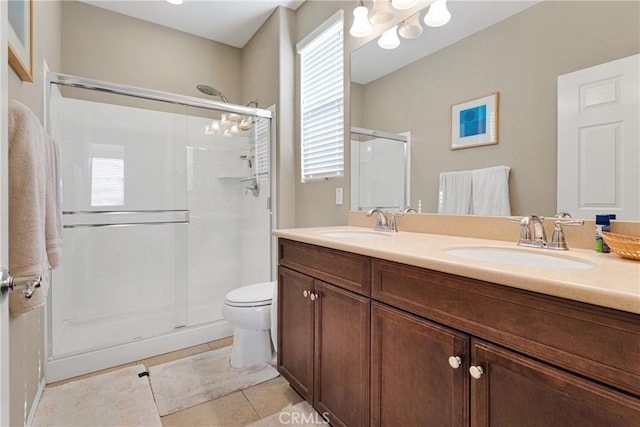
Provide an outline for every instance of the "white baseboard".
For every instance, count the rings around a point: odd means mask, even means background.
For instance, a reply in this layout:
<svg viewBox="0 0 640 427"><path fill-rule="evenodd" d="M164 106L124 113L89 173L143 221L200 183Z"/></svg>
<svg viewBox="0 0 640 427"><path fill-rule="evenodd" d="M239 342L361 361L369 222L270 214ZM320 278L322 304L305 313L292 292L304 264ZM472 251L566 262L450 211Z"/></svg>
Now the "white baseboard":
<svg viewBox="0 0 640 427"><path fill-rule="evenodd" d="M37 391L33 401L27 418L25 423L25 427L32 427L33 423L37 409L39 404L44 390L46 385L46 379L44 376L39 382Z"/></svg>
<svg viewBox="0 0 640 427"><path fill-rule="evenodd" d="M179 329L167 335L151 338L76 355L48 361L45 364L46 383L50 383L120 365L141 360L161 354L220 339L233 335L233 328L226 320L222 320L208 324L187 328Z"/></svg>

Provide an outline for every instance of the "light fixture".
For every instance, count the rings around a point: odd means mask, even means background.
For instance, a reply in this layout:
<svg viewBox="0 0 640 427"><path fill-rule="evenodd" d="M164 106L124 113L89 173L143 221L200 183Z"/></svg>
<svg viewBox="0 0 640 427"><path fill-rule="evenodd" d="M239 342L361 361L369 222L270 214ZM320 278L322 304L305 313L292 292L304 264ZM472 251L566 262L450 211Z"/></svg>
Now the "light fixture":
<svg viewBox="0 0 640 427"><path fill-rule="evenodd" d="M395 15L389 0L374 0L374 5L369 19L372 24L379 25L390 23L393 19Z"/></svg>
<svg viewBox="0 0 640 427"><path fill-rule="evenodd" d="M413 7L418 4L419 0L392 0L392 5L395 9L402 10L409 9Z"/></svg>
<svg viewBox="0 0 640 427"><path fill-rule="evenodd" d="M373 29L368 19L368 9L360 1L360 5L355 8L353 12L354 20L351 28L349 32L354 37L366 37L372 33Z"/></svg>
<svg viewBox="0 0 640 427"><path fill-rule="evenodd" d="M400 36L406 39L414 39L418 37L422 34L423 30L422 26L420 23L420 13L416 13L404 21L401 25L398 31Z"/></svg>
<svg viewBox="0 0 640 427"><path fill-rule="evenodd" d="M169 3L175 5L181 5L183 2L183 0L165 0Z"/></svg>
<svg viewBox="0 0 640 427"><path fill-rule="evenodd" d="M391 28L383 33L378 40L378 44L381 48L386 49L394 49L398 47L400 43L397 32L397 24Z"/></svg>
<svg viewBox="0 0 640 427"><path fill-rule="evenodd" d="M448 23L451 19L451 15L447 8L446 3L447 0L435 0L429 7L429 9L424 19L425 24L432 27L439 27L444 25Z"/></svg>

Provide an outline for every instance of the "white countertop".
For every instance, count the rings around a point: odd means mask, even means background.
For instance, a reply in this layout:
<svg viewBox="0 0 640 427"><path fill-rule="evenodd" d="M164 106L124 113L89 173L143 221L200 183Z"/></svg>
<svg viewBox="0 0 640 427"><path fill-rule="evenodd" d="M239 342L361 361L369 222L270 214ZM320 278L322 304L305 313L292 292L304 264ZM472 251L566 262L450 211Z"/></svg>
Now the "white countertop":
<svg viewBox="0 0 640 427"><path fill-rule="evenodd" d="M359 238L355 237L330 237L322 234L330 232L374 232L368 228L348 226L274 230L273 234L278 237L411 265L564 298L640 314L640 262L623 259L614 254L601 254L592 250L574 249L562 251L518 247L515 243L493 240L409 232L386 233L380 232L380 237ZM488 247L532 252L589 263L593 268L579 269L568 269L533 267L465 259L446 253L447 249L462 247Z"/></svg>

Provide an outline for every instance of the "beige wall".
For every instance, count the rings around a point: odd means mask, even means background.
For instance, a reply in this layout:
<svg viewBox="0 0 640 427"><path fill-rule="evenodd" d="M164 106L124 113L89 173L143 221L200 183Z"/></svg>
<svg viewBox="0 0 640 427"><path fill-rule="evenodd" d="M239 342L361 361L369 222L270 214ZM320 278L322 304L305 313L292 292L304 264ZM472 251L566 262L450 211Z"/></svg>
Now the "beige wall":
<svg viewBox="0 0 640 427"><path fill-rule="evenodd" d="M197 91L196 84L207 84L220 90L233 103L242 103L240 87L240 70L241 54L240 49L95 7L76 1L63 1L62 42L62 72L102 80L185 95L214 99Z"/></svg>
<svg viewBox="0 0 640 427"><path fill-rule="evenodd" d="M534 213L551 216L556 211L556 170L557 76L640 52L639 2L588 2L544 2L372 83L366 85L360 107L364 114L360 126L392 132L412 131L411 205L415 207L420 198L424 212L437 212L437 193L439 173L443 171L471 169L503 164L511 166L511 193L512 213L518 215ZM454 151L450 150L450 104L486 95L493 92L500 92L499 131L499 144L495 145Z"/></svg>
<svg viewBox="0 0 640 427"><path fill-rule="evenodd" d="M243 103L258 99L260 108L267 108L276 104L275 124L276 128L276 163L277 227L282 228L293 227L295 223L295 188L292 181L294 160L293 155L294 143L293 136L293 72L292 35L295 12L281 6L274 12L260 29L242 49L241 58L241 71L242 79L241 92Z"/></svg>
<svg viewBox="0 0 640 427"><path fill-rule="evenodd" d="M10 324L10 422L11 426L24 426L31 410L43 373L45 358L44 335L45 314L42 308L11 319ZM60 33L61 27L61 4L55 1L34 1L33 77L34 83L22 82L13 70L9 67L9 98L17 100L30 107L39 118L43 120L43 97L44 77L43 63L45 59L51 69L59 69L61 65Z"/></svg>

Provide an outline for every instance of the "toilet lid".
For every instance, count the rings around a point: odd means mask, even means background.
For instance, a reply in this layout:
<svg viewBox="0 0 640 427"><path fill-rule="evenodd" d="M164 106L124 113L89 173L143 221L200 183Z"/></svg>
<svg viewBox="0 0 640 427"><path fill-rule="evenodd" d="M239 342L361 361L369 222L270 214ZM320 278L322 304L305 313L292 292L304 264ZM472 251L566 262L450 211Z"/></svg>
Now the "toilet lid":
<svg viewBox="0 0 640 427"><path fill-rule="evenodd" d="M273 296L273 288L276 282L265 282L241 287L231 291L226 296L226 303L230 305L253 305L251 306L260 305L266 305L270 304Z"/></svg>

